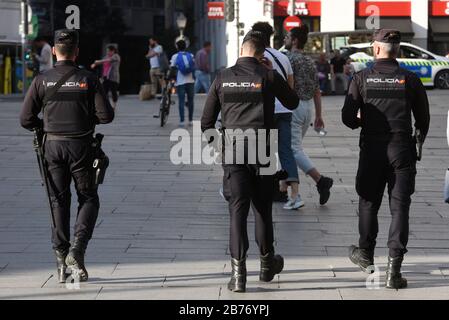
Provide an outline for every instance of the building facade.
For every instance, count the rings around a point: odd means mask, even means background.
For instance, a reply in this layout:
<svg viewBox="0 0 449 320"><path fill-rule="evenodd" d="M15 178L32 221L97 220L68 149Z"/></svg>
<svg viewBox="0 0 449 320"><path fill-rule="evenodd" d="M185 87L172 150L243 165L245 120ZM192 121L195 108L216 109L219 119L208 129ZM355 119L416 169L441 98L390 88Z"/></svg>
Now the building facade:
<svg viewBox="0 0 449 320"><path fill-rule="evenodd" d="M19 27L21 20L20 0L0 0L0 95L4 94L19 93L21 89L21 36L19 32Z"/></svg>
<svg viewBox="0 0 449 320"><path fill-rule="evenodd" d="M299 17L302 23L309 26L310 31L323 32L351 31L382 28L392 28L399 29L403 35L404 41L410 42L441 55L449 54L449 0L386 0L380 1L366 0L234 0L236 20L227 23L224 31L219 28L213 29L217 33L211 37L217 41L226 43L226 57L222 57L221 63L228 66L234 63L238 56L239 46L244 34L250 30L252 24L257 21L268 21L274 25L276 32L274 39L274 47L281 47L285 33L283 23L286 17L293 15ZM224 23L218 20L207 20L207 12L205 12L206 18L202 20L200 28L212 29L218 23ZM205 7L208 1L198 1L197 5L202 2Z"/></svg>

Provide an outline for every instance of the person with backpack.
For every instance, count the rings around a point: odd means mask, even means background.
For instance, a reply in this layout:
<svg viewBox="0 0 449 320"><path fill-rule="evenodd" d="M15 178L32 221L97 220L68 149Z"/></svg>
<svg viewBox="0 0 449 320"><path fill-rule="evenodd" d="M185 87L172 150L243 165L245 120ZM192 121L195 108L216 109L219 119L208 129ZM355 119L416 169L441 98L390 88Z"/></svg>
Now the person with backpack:
<svg viewBox="0 0 449 320"><path fill-rule="evenodd" d="M165 87L164 73L168 70L168 60L162 46L158 43L158 39L153 35L149 40L149 50L146 56L150 62L150 70L151 92L152 99L156 96L159 82L161 89Z"/></svg>
<svg viewBox="0 0 449 320"><path fill-rule="evenodd" d="M194 84L195 82L193 74L195 70L195 65L194 56L190 53L185 51L186 49L186 42L183 40L179 40L176 44L178 52L172 56L170 65L177 68L176 87L178 96L180 121L179 126L184 128L185 124L184 110L185 102L185 97L187 94L187 104L189 115L189 126L193 126L194 96Z"/></svg>

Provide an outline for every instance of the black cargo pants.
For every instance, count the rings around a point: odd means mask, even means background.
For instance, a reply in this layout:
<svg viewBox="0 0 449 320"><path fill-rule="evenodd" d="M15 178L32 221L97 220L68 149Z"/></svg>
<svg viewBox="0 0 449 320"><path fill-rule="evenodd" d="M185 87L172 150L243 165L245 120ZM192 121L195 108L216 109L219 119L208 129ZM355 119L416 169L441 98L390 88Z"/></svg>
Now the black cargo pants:
<svg viewBox="0 0 449 320"><path fill-rule="evenodd" d="M94 153L92 147L92 138L74 139L65 141L53 140L47 137L44 147L45 158L48 166L48 182L51 202L53 210L55 225L52 229L52 240L54 249L64 250L70 247L70 214L71 198L70 185L73 177L78 199L78 210L74 232L75 237L79 238L82 242L87 243L91 238L98 214L99 208L99 200L96 186L93 181L93 176L94 172L92 167L94 158Z"/></svg>
<svg viewBox="0 0 449 320"><path fill-rule="evenodd" d="M392 218L389 231L388 242L389 253L391 257L396 257L406 253L409 233L409 210L411 202L411 196L414 192L416 171L416 153L415 144L411 136L401 136L397 135L384 139L360 138L360 153L359 166L356 179L356 189L359 196L359 231L360 235L359 244L360 248L372 250L375 248L378 231L378 223L377 214L382 202L385 186L388 186L389 205Z"/></svg>
<svg viewBox="0 0 449 320"><path fill-rule="evenodd" d="M231 257L240 260L245 258L249 247L247 228L247 220L250 208L251 206L255 217L255 237L261 256L274 251L273 242L272 204L273 176L269 176L259 175L256 165L223 165L224 172L223 185L223 193L229 205L230 221L230 242L229 242Z"/></svg>

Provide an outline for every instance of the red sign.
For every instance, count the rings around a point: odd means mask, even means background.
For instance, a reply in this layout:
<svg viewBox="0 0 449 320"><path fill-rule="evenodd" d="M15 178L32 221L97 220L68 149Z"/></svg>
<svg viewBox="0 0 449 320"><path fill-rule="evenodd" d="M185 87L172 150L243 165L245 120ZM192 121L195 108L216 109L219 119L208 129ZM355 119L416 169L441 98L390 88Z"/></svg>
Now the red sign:
<svg viewBox="0 0 449 320"><path fill-rule="evenodd" d="M284 21L283 25L284 29L288 32L292 29L296 27L298 27L302 25L301 19L296 16L288 16Z"/></svg>
<svg viewBox="0 0 449 320"><path fill-rule="evenodd" d="M382 17L391 16L411 16L411 2L409 1L388 2L388 1L362 1L356 3L356 15L361 17L368 16L384 16Z"/></svg>
<svg viewBox="0 0 449 320"><path fill-rule="evenodd" d="M294 10L293 14L297 16L321 16L321 1L302 1L296 0L294 4ZM289 11L288 13L289 5L289 1L278 1L274 3L274 16L289 16Z"/></svg>
<svg viewBox="0 0 449 320"><path fill-rule="evenodd" d="M225 6L224 2L208 2L207 5L208 11L207 9L208 15L208 19L224 19L225 17Z"/></svg>
<svg viewBox="0 0 449 320"><path fill-rule="evenodd" d="M432 1L431 5L431 9L430 11L432 16L449 16L449 1Z"/></svg>

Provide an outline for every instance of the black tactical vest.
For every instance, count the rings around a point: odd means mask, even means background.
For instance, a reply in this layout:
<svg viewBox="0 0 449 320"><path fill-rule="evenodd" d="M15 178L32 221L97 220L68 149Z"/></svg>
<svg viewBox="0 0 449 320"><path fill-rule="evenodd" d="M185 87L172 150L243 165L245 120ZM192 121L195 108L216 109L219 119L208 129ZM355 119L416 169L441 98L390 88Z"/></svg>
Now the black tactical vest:
<svg viewBox="0 0 449 320"><path fill-rule="evenodd" d="M222 123L224 128L235 129L260 129L265 127L264 114L264 103L263 94L264 80L262 76L258 74L248 75L240 75L235 72L233 66L221 73L221 84L222 104L221 108L222 116Z"/></svg>
<svg viewBox="0 0 449 320"><path fill-rule="evenodd" d="M407 102L406 93L406 71L399 67L395 73L379 73L371 68L360 74L361 86L361 94L363 98L364 105L361 111L362 130L362 134L366 135L377 136L400 133L405 134L412 134L411 119L411 109Z"/></svg>
<svg viewBox="0 0 449 320"><path fill-rule="evenodd" d="M265 150L264 154L269 154L270 150L269 141L269 131L265 131L263 136L258 129L270 129L265 122L264 97L264 91L266 85L265 78L269 76L268 72L255 72L250 75L241 73L233 67L231 67L220 74L221 92L221 102L222 124L224 131L223 139L224 155L226 155L226 150L232 148L234 155L234 161L239 158L246 164L256 164L260 166L266 166L267 164L259 159L258 155L259 150ZM241 129L242 134L238 134ZM254 134L250 135L251 130ZM243 148L237 147L238 144ZM242 164L237 161L236 164Z"/></svg>
<svg viewBox="0 0 449 320"><path fill-rule="evenodd" d="M71 77L66 82L48 102L43 108L43 112L44 132L62 135L74 135L83 134L94 129L95 124L94 93L93 83L89 79L90 73L83 70L80 70ZM43 84L47 91L56 84L63 75L56 68L46 72L43 76Z"/></svg>

